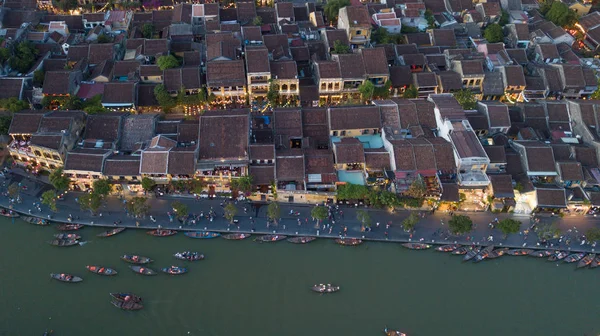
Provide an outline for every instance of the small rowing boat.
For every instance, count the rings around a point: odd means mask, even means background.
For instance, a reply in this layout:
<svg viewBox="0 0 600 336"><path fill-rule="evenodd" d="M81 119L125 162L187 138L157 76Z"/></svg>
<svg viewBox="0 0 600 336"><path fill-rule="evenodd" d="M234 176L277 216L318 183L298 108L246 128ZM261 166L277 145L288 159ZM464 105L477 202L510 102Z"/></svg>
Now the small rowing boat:
<svg viewBox="0 0 600 336"><path fill-rule="evenodd" d="M477 255L478 255L481 249L480 247L474 247L474 248L467 252L463 258L463 261L468 261L472 259Z"/></svg>
<svg viewBox="0 0 600 336"><path fill-rule="evenodd" d="M590 264L590 268L595 268L599 266L600 264L600 257L596 257Z"/></svg>
<svg viewBox="0 0 600 336"><path fill-rule="evenodd" d="M314 237L293 237L287 239L288 242L296 244L307 244L317 239Z"/></svg>
<svg viewBox="0 0 600 336"><path fill-rule="evenodd" d="M136 273L149 276L158 274L155 271L149 268L141 266L133 266L129 266L129 268Z"/></svg>
<svg viewBox="0 0 600 336"><path fill-rule="evenodd" d="M187 268L175 266L169 266L171 267L162 268L161 270L165 273L172 275L177 275L184 274L188 272Z"/></svg>
<svg viewBox="0 0 600 336"><path fill-rule="evenodd" d="M143 305L133 302L126 302L113 300L111 302L114 306L123 310L139 310L143 308Z"/></svg>
<svg viewBox="0 0 600 336"><path fill-rule="evenodd" d="M403 243L402 246L409 249L418 250L422 250L431 248L432 246L427 244L421 243Z"/></svg>
<svg viewBox="0 0 600 336"><path fill-rule="evenodd" d="M60 224L62 225L58 225L56 228L61 231L66 231L77 230L81 229L84 225L80 224Z"/></svg>
<svg viewBox="0 0 600 336"><path fill-rule="evenodd" d="M19 214L11 210L2 209L1 208L0 213L1 216L15 218L20 216Z"/></svg>
<svg viewBox="0 0 600 336"><path fill-rule="evenodd" d="M569 255L569 253L565 251L555 251L553 254L548 257L548 261L552 261L552 262L564 259L565 258Z"/></svg>
<svg viewBox="0 0 600 336"><path fill-rule="evenodd" d="M134 294L130 293L109 293L109 295L117 301L125 302L129 302L129 301L133 302L138 303L142 302L142 298Z"/></svg>
<svg viewBox="0 0 600 336"><path fill-rule="evenodd" d="M450 245L446 245L440 246L435 248L436 251L445 252L452 252L461 247L461 245L457 244L448 244Z"/></svg>
<svg viewBox="0 0 600 336"><path fill-rule="evenodd" d="M244 233L230 233L232 234L228 234L222 235L222 238L229 240L242 240L247 238L251 236L250 234Z"/></svg>
<svg viewBox="0 0 600 336"><path fill-rule="evenodd" d="M581 268L586 267L592 263L596 257L596 254L592 253L593 254L588 254L579 261L577 265L577 268Z"/></svg>
<svg viewBox="0 0 600 336"><path fill-rule="evenodd" d="M58 239L71 240L77 240L81 239L81 236L76 234L68 233L62 233L58 234L54 234L54 237Z"/></svg>
<svg viewBox="0 0 600 336"><path fill-rule="evenodd" d="M174 230L167 230L157 229L155 230L147 231L147 234L152 236L159 237L165 237L174 235L178 232Z"/></svg>
<svg viewBox="0 0 600 336"><path fill-rule="evenodd" d="M46 226L50 224L49 223L47 220L35 217L26 216L22 216L21 219L31 224L42 226Z"/></svg>
<svg viewBox="0 0 600 336"><path fill-rule="evenodd" d="M566 263L570 263L577 262L582 259L585 255L585 253L575 253L567 256L564 260Z"/></svg>
<svg viewBox="0 0 600 336"><path fill-rule="evenodd" d="M475 256L474 261L475 262L479 262L485 259L489 256L492 251L494 247L493 245L489 245L483 249Z"/></svg>
<svg viewBox="0 0 600 336"><path fill-rule="evenodd" d="M198 239L209 239L218 237L222 234L215 232L201 231L198 231L194 232L185 232L184 234L188 237Z"/></svg>
<svg viewBox="0 0 600 336"><path fill-rule="evenodd" d="M514 256L523 256L528 255L534 250L528 249L511 249L507 251L506 254Z"/></svg>
<svg viewBox="0 0 600 336"><path fill-rule="evenodd" d="M384 330L383 330L386 336L407 336L406 334L396 330L391 330L386 327L385 326Z"/></svg>
<svg viewBox="0 0 600 336"><path fill-rule="evenodd" d="M472 250L472 247L463 246L451 252L454 255L463 255Z"/></svg>
<svg viewBox="0 0 600 336"><path fill-rule="evenodd" d="M545 257L549 257L554 252L547 250L534 250L528 255L535 257L543 258Z"/></svg>
<svg viewBox="0 0 600 336"><path fill-rule="evenodd" d="M149 257L145 257L136 255L123 255L122 257L121 255L121 259L127 262L135 264L146 264L152 262L152 261Z"/></svg>
<svg viewBox="0 0 600 336"><path fill-rule="evenodd" d="M275 242L283 240L287 238L287 236L283 235L266 235L255 238L257 239L254 240L262 243L263 242Z"/></svg>
<svg viewBox="0 0 600 336"><path fill-rule="evenodd" d="M337 238L339 239L335 239L335 242L340 245L347 246L356 246L362 244L362 240L355 238Z"/></svg>
<svg viewBox="0 0 600 336"><path fill-rule="evenodd" d="M51 278L55 279L59 281L73 283L77 283L82 281L84 280L80 277L69 274L62 273L60 274L56 274L52 273L50 274Z"/></svg>
<svg viewBox="0 0 600 336"><path fill-rule="evenodd" d="M332 293L336 292L340 290L340 286L335 286L331 284L316 284L311 287L311 289L314 291L320 293Z"/></svg>
<svg viewBox="0 0 600 336"><path fill-rule="evenodd" d="M90 272L101 275L109 276L113 276L117 274L118 273L117 271L113 269L100 266L92 265L87 265L86 267Z"/></svg>
<svg viewBox="0 0 600 336"><path fill-rule="evenodd" d="M195 261L202 260L206 257L204 255L197 252L194 252L187 251L183 252L178 252L173 255L176 258L180 260L191 261Z"/></svg>
<svg viewBox="0 0 600 336"><path fill-rule="evenodd" d="M507 251L510 249L506 248L500 248L491 251L487 258L490 259L492 259L500 257L507 253Z"/></svg>
<svg viewBox="0 0 600 336"><path fill-rule="evenodd" d="M50 245L61 247L64 247L73 246L79 243L77 240L76 240L57 239L53 240L47 241Z"/></svg>
<svg viewBox="0 0 600 336"><path fill-rule="evenodd" d="M116 228L111 230L103 232L97 235L97 237L110 237L115 235L125 230L125 228Z"/></svg>

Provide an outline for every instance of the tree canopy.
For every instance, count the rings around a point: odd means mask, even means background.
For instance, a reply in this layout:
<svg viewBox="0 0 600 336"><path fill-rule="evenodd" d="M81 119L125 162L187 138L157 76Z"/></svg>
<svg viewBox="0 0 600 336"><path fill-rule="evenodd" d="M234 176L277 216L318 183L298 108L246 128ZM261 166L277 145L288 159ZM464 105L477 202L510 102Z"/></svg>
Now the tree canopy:
<svg viewBox="0 0 600 336"><path fill-rule="evenodd" d="M170 109L174 108L177 104L177 103L176 99L169 94L163 84L158 84L154 89L154 94L159 104L163 109L164 110L168 112Z"/></svg>
<svg viewBox="0 0 600 336"><path fill-rule="evenodd" d="M484 36L486 40L490 43L492 43L503 42L504 38L504 36L502 28L499 24L490 24L485 28L484 32Z"/></svg>
<svg viewBox="0 0 600 336"><path fill-rule="evenodd" d="M356 217L359 222L361 222L361 226L364 227L370 227L371 225L371 218L368 212L364 210L357 210L356 213Z"/></svg>
<svg viewBox="0 0 600 336"><path fill-rule="evenodd" d="M9 60L9 64L11 68L21 73L25 73L29 71L34 63L38 54L38 51L30 41L24 41L19 43L16 47L13 52L13 56Z"/></svg>
<svg viewBox="0 0 600 336"><path fill-rule="evenodd" d="M270 80L268 92L267 93L266 98L272 106L277 106L279 97L279 91L278 87L274 82L273 80Z"/></svg>
<svg viewBox="0 0 600 336"><path fill-rule="evenodd" d="M240 191L241 192L248 193L252 191L252 176L250 175L246 175L248 176L243 176L239 178L231 180L231 188L234 190Z"/></svg>
<svg viewBox="0 0 600 336"><path fill-rule="evenodd" d="M258 26L262 26L263 23L262 18L263 17L257 16L253 19L252 23L253 25Z"/></svg>
<svg viewBox="0 0 600 336"><path fill-rule="evenodd" d="M587 241L600 241L600 228L592 228L587 231L585 236Z"/></svg>
<svg viewBox="0 0 600 336"><path fill-rule="evenodd" d="M408 231L412 231L416 225L419 221L419 217L416 213L412 212L411 212L409 216L402 221L402 225L404 229Z"/></svg>
<svg viewBox="0 0 600 336"><path fill-rule="evenodd" d="M500 221L497 226L505 235L511 234L519 232L521 224L521 222L510 218L507 218Z"/></svg>
<svg viewBox="0 0 600 336"><path fill-rule="evenodd" d="M0 99L0 108L2 108L14 113L22 110L27 109L30 107L28 102L24 100L20 100L16 97L9 97L11 98Z"/></svg>
<svg viewBox="0 0 600 336"><path fill-rule="evenodd" d="M157 63L160 69L164 71L165 70L171 68L175 68L180 66L180 62L179 61L175 56L171 55L166 55L168 56L160 56L157 61Z"/></svg>
<svg viewBox="0 0 600 336"><path fill-rule="evenodd" d="M52 172L49 176L49 180L50 182L59 192L67 190L70 184L70 180L68 176L67 176L62 172L64 172L63 167L60 167Z"/></svg>
<svg viewBox="0 0 600 336"><path fill-rule="evenodd" d="M471 110L475 109L477 105L477 101L472 91L467 89L461 89L461 90L454 92L454 96L460 105L466 110Z"/></svg>
<svg viewBox="0 0 600 336"><path fill-rule="evenodd" d="M143 177L141 181L141 185L144 190L147 191L147 192L152 190L156 184L155 181L147 177Z"/></svg>
<svg viewBox="0 0 600 336"><path fill-rule="evenodd" d="M427 190L424 180L419 176L413 181L409 187L404 193L407 196L415 198L424 198Z"/></svg>
<svg viewBox="0 0 600 336"><path fill-rule="evenodd" d="M541 4L540 8L540 12L544 15L546 19L552 22L558 26L560 26L564 28L573 26L577 22L578 18L577 13L569 8L568 5L560 1L548 0Z"/></svg>
<svg viewBox="0 0 600 336"><path fill-rule="evenodd" d="M145 216L149 210L149 206L147 204L147 199L144 197L134 197L128 201L126 205L127 211L131 214L136 218Z"/></svg>
<svg viewBox="0 0 600 336"><path fill-rule="evenodd" d="M343 43L339 40L335 40L334 43L334 47L332 53L335 54L346 54L351 53L351 50L349 46L348 45Z"/></svg>
<svg viewBox="0 0 600 336"><path fill-rule="evenodd" d="M369 193L369 189L365 186L355 184L347 183L338 187L337 192L337 198L341 200L361 200L367 198Z"/></svg>
<svg viewBox="0 0 600 336"><path fill-rule="evenodd" d="M188 206L185 204L179 201L173 201L171 205L173 210L177 215L178 218L182 218L188 215Z"/></svg>
<svg viewBox="0 0 600 336"><path fill-rule="evenodd" d="M12 119L12 116L0 116L0 135L7 135L9 130Z"/></svg>
<svg viewBox="0 0 600 336"><path fill-rule="evenodd" d="M234 204L230 203L229 203L225 206L224 210L225 218L232 223L238 211Z"/></svg>
<svg viewBox="0 0 600 336"><path fill-rule="evenodd" d="M280 217L281 213L280 207L279 203L275 202L270 202L267 208L267 216L268 218L276 223Z"/></svg>
<svg viewBox="0 0 600 336"><path fill-rule="evenodd" d="M434 29L435 27L435 23L436 21L432 11L429 9L427 9L424 14L424 18L427 20L429 29Z"/></svg>
<svg viewBox="0 0 600 336"><path fill-rule="evenodd" d="M326 2L326 4L324 8L324 13L329 21L337 21L339 13L339 10L342 8L350 5L350 1L348 0L331 0Z"/></svg>
<svg viewBox="0 0 600 336"><path fill-rule="evenodd" d="M144 38L149 39L153 37L154 31L154 25L153 25L150 23L144 23L141 30Z"/></svg>
<svg viewBox="0 0 600 336"><path fill-rule="evenodd" d="M94 192L90 193L86 193L82 195L78 198L78 202L80 206L81 210L88 210L92 213L94 213L99 209L101 204L101 200L100 195L99 195Z"/></svg>
<svg viewBox="0 0 600 336"><path fill-rule="evenodd" d="M358 87L358 89L364 102L372 99L375 90L375 86L374 85L371 81L367 80L365 82Z"/></svg>
<svg viewBox="0 0 600 336"><path fill-rule="evenodd" d="M463 215L453 215L451 219L448 224L449 224L450 231L454 234L464 234L469 232L472 230L473 226L472 220L467 216Z"/></svg>
<svg viewBox="0 0 600 336"><path fill-rule="evenodd" d="M93 187L92 185L93 193L103 197L107 196L110 192L111 190L111 186L108 180L106 179L98 179L93 182Z"/></svg>
<svg viewBox="0 0 600 336"><path fill-rule="evenodd" d="M415 86L411 84L405 90L402 95L403 98L406 99L417 98L418 96L418 90Z"/></svg>
<svg viewBox="0 0 600 336"><path fill-rule="evenodd" d="M321 221L326 218L328 217L328 211L326 207L322 206L316 206L311 209L311 216L319 221Z"/></svg>
<svg viewBox="0 0 600 336"><path fill-rule="evenodd" d="M373 32L371 36L371 41L372 41L378 44L387 44L389 43L402 44L403 40L403 36L400 34L390 34L387 29L383 28L384 27L380 27L373 31Z"/></svg>
<svg viewBox="0 0 600 336"><path fill-rule="evenodd" d="M41 203L47 205L52 211L56 212L57 210L56 203L57 195L55 190L47 190L41 195L42 199Z"/></svg>

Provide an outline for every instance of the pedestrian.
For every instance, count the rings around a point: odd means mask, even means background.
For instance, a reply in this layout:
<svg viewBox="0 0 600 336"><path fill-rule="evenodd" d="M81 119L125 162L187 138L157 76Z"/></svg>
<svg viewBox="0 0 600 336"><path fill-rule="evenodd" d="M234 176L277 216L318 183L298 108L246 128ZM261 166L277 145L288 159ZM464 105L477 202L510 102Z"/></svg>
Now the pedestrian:
<svg viewBox="0 0 600 336"><path fill-rule="evenodd" d="M139 227L140 225L139 221L136 221L136 227Z"/></svg>

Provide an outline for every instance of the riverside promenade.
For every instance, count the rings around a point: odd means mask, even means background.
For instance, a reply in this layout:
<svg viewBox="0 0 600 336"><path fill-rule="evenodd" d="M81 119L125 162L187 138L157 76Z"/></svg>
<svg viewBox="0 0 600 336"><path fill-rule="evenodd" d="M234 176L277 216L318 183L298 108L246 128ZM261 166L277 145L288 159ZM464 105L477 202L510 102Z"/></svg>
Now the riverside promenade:
<svg viewBox="0 0 600 336"><path fill-rule="evenodd" d="M451 216L447 213L431 213L418 212L423 216L412 233L405 232L401 226L402 220L410 215L409 209L392 212L384 210L350 206L340 206L336 211L334 204L333 218L324 220L317 229L317 222L312 220L310 213L314 205L292 204L281 203L281 219L277 226L271 225L267 227L267 204L242 201L234 203L238 210L236 217L237 223L232 225L223 216L223 207L232 200L220 199L197 199L188 195L166 195L157 197L153 194L148 196L149 213L145 219L136 219L127 215L123 205L127 197L108 196L96 215L81 210L76 200L81 192L68 192L63 200L57 201L58 212L51 212L47 206L41 205L41 212L37 207L42 193L52 188L42 180L17 169L1 178L0 199L0 206L25 215L38 217L64 223L76 223L93 226L138 228L146 230L160 228L187 231L239 232L257 234L279 234L291 236L316 236L326 238L358 238L366 241L409 242L420 242L432 244L450 244L450 243L487 245L492 244L506 247L539 249L543 248L590 252L594 252L596 246L587 242L581 245L584 233L590 228L599 226L599 221L594 217L540 217L538 226L553 224L561 230L562 239L552 239L541 245L537 236L530 228L532 224L531 217L502 213L477 212L461 213L467 215L474 221L474 230L467 235L449 236L447 224ZM185 225L175 219L171 221L168 213L173 212L171 204L174 200L187 204L190 215L208 214L211 209L217 214L211 222L204 217L194 225ZM489 223L496 219L500 220L511 217L522 222L520 232L506 237L497 229L490 228ZM361 232L361 225L356 216L356 210L367 210L371 218L371 232ZM9 197L5 196L7 188L14 181L22 186L19 196L22 201L11 203Z"/></svg>

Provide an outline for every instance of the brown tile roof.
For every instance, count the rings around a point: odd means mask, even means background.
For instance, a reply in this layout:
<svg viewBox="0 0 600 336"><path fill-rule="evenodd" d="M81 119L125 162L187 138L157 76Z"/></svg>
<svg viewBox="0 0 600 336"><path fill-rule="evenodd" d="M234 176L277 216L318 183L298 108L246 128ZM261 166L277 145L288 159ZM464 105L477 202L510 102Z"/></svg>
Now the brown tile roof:
<svg viewBox="0 0 600 336"><path fill-rule="evenodd" d="M259 7L258 9L257 7L257 16L262 18L263 24L263 25L268 24L275 24L277 20L276 15L275 9L267 7L267 8L263 7Z"/></svg>
<svg viewBox="0 0 600 336"><path fill-rule="evenodd" d="M366 72L367 75L389 75L389 69L387 61L386 53L384 48L371 48L369 49L360 49Z"/></svg>
<svg viewBox="0 0 600 336"><path fill-rule="evenodd" d="M178 91L184 88L187 90L198 89L202 87L200 69L201 68L192 66L193 67L178 68L166 69L164 72L164 84L167 91Z"/></svg>
<svg viewBox="0 0 600 336"><path fill-rule="evenodd" d="M598 167L598 160L596 151L594 148L581 146L574 146L575 158L579 162L584 166L589 167Z"/></svg>
<svg viewBox="0 0 600 336"><path fill-rule="evenodd" d="M169 41L166 39L144 39L143 48L142 54L150 56L162 55L167 53L169 49Z"/></svg>
<svg viewBox="0 0 600 336"><path fill-rule="evenodd" d="M41 134L34 134L31 138L30 145L35 145L41 147L49 148L50 149L59 150L63 141L63 135L49 134L51 135Z"/></svg>
<svg viewBox="0 0 600 336"><path fill-rule="evenodd" d="M428 33L410 33L404 35L407 41L407 44L415 44L418 46L424 46L431 45L431 41L430 36Z"/></svg>
<svg viewBox="0 0 600 336"><path fill-rule="evenodd" d="M156 115L146 114L142 114L140 115L129 115L124 118L123 123L123 130L121 142L121 149L127 151L132 151L140 146L139 144L149 141L154 135L154 131L156 119Z"/></svg>
<svg viewBox="0 0 600 336"><path fill-rule="evenodd" d="M454 156L452 146L449 142L444 139L440 137L426 139L433 145L436 164L437 169L444 172L456 172L456 165Z"/></svg>
<svg viewBox="0 0 600 336"><path fill-rule="evenodd" d="M515 198L514 191L512 184L512 179L511 175L505 174L500 174L496 175L488 175L492 186L493 192L494 197L499 198Z"/></svg>
<svg viewBox="0 0 600 336"><path fill-rule="evenodd" d="M570 162L558 162L557 164L558 168L558 172L560 176L563 181L583 181L584 179L582 167L581 163L572 161Z"/></svg>
<svg viewBox="0 0 600 336"><path fill-rule="evenodd" d="M268 166L249 166L249 175L252 176L252 181L254 185L269 185L275 181L275 170L273 164Z"/></svg>
<svg viewBox="0 0 600 336"><path fill-rule="evenodd" d="M64 117L51 117L51 115L43 117L39 124L38 133L59 133L63 131L69 131L74 118Z"/></svg>
<svg viewBox="0 0 600 336"><path fill-rule="evenodd" d="M520 65L526 64L528 63L528 59L527 57L526 50L524 49L506 49L506 51L510 58L514 60L517 64L522 64Z"/></svg>
<svg viewBox="0 0 600 336"><path fill-rule="evenodd" d="M596 27L600 25L600 13L596 12L594 12L579 18L578 22L580 26L581 25L584 30L588 30L592 28Z"/></svg>
<svg viewBox="0 0 600 336"><path fill-rule="evenodd" d="M229 86L244 86L246 83L246 76L244 66L244 62L241 60L234 60L232 61L212 61L207 63L206 77L208 86L214 87Z"/></svg>
<svg viewBox="0 0 600 336"><path fill-rule="evenodd" d="M262 41L262 35L260 27L256 26L243 26L241 29L244 40L253 41Z"/></svg>
<svg viewBox="0 0 600 336"><path fill-rule="evenodd" d="M537 172L553 172L556 170L554 158L553 153L551 147L545 144L538 141L515 141L515 143L519 144L525 147L526 157L526 161L528 168L528 172L534 173Z"/></svg>
<svg viewBox="0 0 600 336"><path fill-rule="evenodd" d="M202 58L201 60L201 55L199 51L185 51L183 57L183 65L186 66L198 66L201 64Z"/></svg>
<svg viewBox="0 0 600 336"><path fill-rule="evenodd" d="M389 100L374 100L373 103L374 105L379 106L381 115L382 123L382 127L390 127L393 129L400 129L400 117L399 113L398 106L394 101L387 99Z"/></svg>
<svg viewBox="0 0 600 336"><path fill-rule="evenodd" d="M366 7L362 6L345 6L348 21L350 26L363 25L369 25L370 27L371 22L371 18L368 11Z"/></svg>
<svg viewBox="0 0 600 336"><path fill-rule="evenodd" d="M433 87L437 87L438 83L436 74L435 73L427 72L419 72L413 74L415 86L416 88Z"/></svg>
<svg viewBox="0 0 600 336"><path fill-rule="evenodd" d="M332 61L318 61L314 63L319 74L319 78L324 79L333 79L342 78L342 77L338 62Z"/></svg>
<svg viewBox="0 0 600 336"><path fill-rule="evenodd" d="M159 84L137 84L137 93L138 101L137 106L144 107L149 107L158 106L159 104L154 94L154 89Z"/></svg>
<svg viewBox="0 0 600 336"><path fill-rule="evenodd" d="M114 63L113 70L113 76L118 77L127 77L138 72L140 67L140 63L137 61L118 61Z"/></svg>
<svg viewBox="0 0 600 336"><path fill-rule="evenodd" d="M507 65L502 67L504 74L504 84L507 86L525 86L526 84L524 73L521 65Z"/></svg>
<svg viewBox="0 0 600 336"><path fill-rule="evenodd" d="M289 56L289 47L287 35L283 34L276 34L274 35L263 35L263 41L264 45L272 55L272 59L277 59L283 56Z"/></svg>
<svg viewBox="0 0 600 336"><path fill-rule="evenodd" d="M189 143L198 141L199 133L199 125L198 121L185 121L177 124L177 142L182 143Z"/></svg>
<svg viewBox="0 0 600 336"><path fill-rule="evenodd" d="M442 118L447 118L451 120L464 120L460 118L464 116L464 110L452 94L431 94L428 98L429 101L433 102L440 111Z"/></svg>
<svg viewBox="0 0 600 336"><path fill-rule="evenodd" d="M90 44L89 47L88 59L90 64L98 64L105 60L113 60L115 57L115 51L113 43L103 43L101 44Z"/></svg>
<svg viewBox="0 0 600 336"><path fill-rule="evenodd" d="M297 66L295 61L271 61L270 66L272 78L283 79L297 79L298 74L297 70Z"/></svg>
<svg viewBox="0 0 600 336"><path fill-rule="evenodd" d="M228 114L222 113L214 115L204 115L200 117L200 139L199 137L200 153L199 157L201 160L232 159L243 158L247 156L247 152L249 135L249 118L247 113L243 113L233 111Z"/></svg>
<svg viewBox="0 0 600 336"><path fill-rule="evenodd" d="M168 169L169 153L170 149L160 148L150 148L143 151L141 155L140 174L167 174Z"/></svg>
<svg viewBox="0 0 600 336"><path fill-rule="evenodd" d="M140 156L122 155L112 155L105 160L104 165L103 174L107 176L136 176L140 174L140 164L141 158Z"/></svg>
<svg viewBox="0 0 600 336"><path fill-rule="evenodd" d="M329 125L331 130L342 130L365 129L377 129L381 128L381 118L379 108L375 106L362 106L360 107L330 107L328 111L329 119Z"/></svg>
<svg viewBox="0 0 600 336"><path fill-rule="evenodd" d="M325 32L325 37L326 37L329 48L334 48L335 41L339 41L343 44L345 45L349 45L349 42L347 34L345 30L339 29L327 29L323 32Z"/></svg>
<svg viewBox="0 0 600 336"><path fill-rule="evenodd" d="M282 181L303 181L305 177L305 166L304 157L301 152L296 155L293 153L279 153L278 151L275 163L276 172L276 176L277 180Z"/></svg>
<svg viewBox="0 0 600 336"><path fill-rule="evenodd" d="M487 155L490 160L490 163L506 163L506 154L504 146L485 146L483 147Z"/></svg>
<svg viewBox="0 0 600 336"><path fill-rule="evenodd" d="M567 109L567 102L551 102L545 101L544 105L546 108L548 120L550 122L570 122L569 113Z"/></svg>
<svg viewBox="0 0 600 336"><path fill-rule="evenodd" d="M364 78L366 72L362 57L360 54L339 54L337 55L333 55L331 59L337 60L339 64L341 74L344 79Z"/></svg>
<svg viewBox="0 0 600 336"><path fill-rule="evenodd" d="M390 78L393 87L407 87L413 84L414 82L410 66L391 66L390 69ZM461 82L461 89L462 87L462 80Z"/></svg>
<svg viewBox="0 0 600 336"><path fill-rule="evenodd" d="M390 168L390 156L388 152L382 149L365 149L365 166L367 170L382 171Z"/></svg>
<svg viewBox="0 0 600 336"><path fill-rule="evenodd" d="M571 152L571 146L567 144L564 144L556 143L554 144L550 144L551 148L552 147L554 158L556 162L561 161L573 161L573 158Z"/></svg>
<svg viewBox="0 0 600 336"><path fill-rule="evenodd" d="M272 144L254 144L249 146L249 158L251 161L256 160L274 160L275 156L275 146Z"/></svg>
<svg viewBox="0 0 600 336"><path fill-rule="evenodd" d="M236 4L237 16L238 21L242 22L242 23L247 21L250 22L256 17L256 7L254 2L237 2Z"/></svg>
<svg viewBox="0 0 600 336"><path fill-rule="evenodd" d="M420 125L419 115L417 109L416 101L411 100L399 99L392 100L397 104L399 116L400 126L402 128L407 128L413 126ZM384 116L384 120L388 119L389 114L383 114L383 108L382 110L382 116ZM432 108L432 114L433 112L433 106Z"/></svg>
<svg viewBox="0 0 600 336"><path fill-rule="evenodd" d="M270 72L269 63L269 54L267 49L263 47L246 47L245 55L246 67L248 73L265 73Z"/></svg>
<svg viewBox="0 0 600 336"><path fill-rule="evenodd" d="M418 66L424 66L428 63L427 62L424 54L402 54L404 55L400 56L404 63L404 65L411 66L413 65Z"/></svg>
<svg viewBox="0 0 600 336"><path fill-rule="evenodd" d="M435 119L434 104L431 102L423 100L415 100L413 101L416 106L418 119L421 126L433 129L437 128L436 120Z"/></svg>
<svg viewBox="0 0 600 336"><path fill-rule="evenodd" d="M444 92L448 92L462 89L462 80L459 74L454 71L441 71L437 73L437 75L440 83L444 91Z"/></svg>
<svg viewBox="0 0 600 336"><path fill-rule="evenodd" d="M363 146L361 142L356 138L342 138L340 142L333 142L336 163L340 164L365 163L365 156Z"/></svg>
<svg viewBox="0 0 600 336"><path fill-rule="evenodd" d="M273 113L273 127L275 131L275 136L295 137L302 138L302 117L301 110L297 108L276 108ZM284 145L286 145L287 139L283 139L280 141L284 141Z"/></svg>
<svg viewBox="0 0 600 336"><path fill-rule="evenodd" d="M42 92L46 95L65 95L73 93L72 90L73 87L71 81L71 70L67 71L53 71L47 72L45 76L49 80L45 80L44 83Z"/></svg>
<svg viewBox="0 0 600 336"><path fill-rule="evenodd" d="M398 45L394 45L395 47L395 51L398 56L406 54L418 54L419 52L416 44L400 44Z"/></svg>
<svg viewBox="0 0 600 336"><path fill-rule="evenodd" d="M305 172L307 175L312 174L320 174L321 183L333 183L337 181L337 176L336 172L334 168L334 162L333 155L331 150L309 150L305 152L305 161L306 165Z"/></svg>
<svg viewBox="0 0 600 336"><path fill-rule="evenodd" d="M96 172L100 173L103 171L104 159L106 155L110 153L110 150L100 149L75 149L67 153L65 165L65 171L73 170L76 171L83 171Z"/></svg>
<svg viewBox="0 0 600 336"><path fill-rule="evenodd" d="M119 138L121 131L121 125L124 114L100 114L98 115L89 115L86 122L85 133L82 139L95 140L102 140L110 142L114 142Z"/></svg>
<svg viewBox="0 0 600 336"><path fill-rule="evenodd" d="M559 59L560 57L556 45L549 43L541 43L543 44L538 44L536 47L539 52L539 53L543 60L550 59Z"/></svg>
<svg viewBox="0 0 600 336"><path fill-rule="evenodd" d="M458 61L453 61L453 63L457 67L453 69L463 76L470 76L474 75L478 76L480 75L484 75L483 64L480 60L460 60Z"/></svg>
<svg viewBox="0 0 600 336"><path fill-rule="evenodd" d="M275 8L277 13L278 18L294 18L293 3L290 2L286 3L279 2L275 4Z"/></svg>
<svg viewBox="0 0 600 336"><path fill-rule="evenodd" d="M554 188L536 188L535 190L536 192L538 207L566 207L566 195L564 189Z"/></svg>
<svg viewBox="0 0 600 336"><path fill-rule="evenodd" d="M433 45L438 46L449 46L454 47L457 43L455 34L453 29L433 29L431 33L431 40Z"/></svg>
<svg viewBox="0 0 600 336"><path fill-rule="evenodd" d="M144 77L145 76L151 77L152 76L161 76L163 75L163 71L156 65L141 65L140 68L140 76Z"/></svg>
<svg viewBox="0 0 600 336"><path fill-rule="evenodd" d="M173 175L194 175L196 162L196 154L195 152L196 146L191 147L180 147L174 148L169 152L168 159L168 168L167 173Z"/></svg>
<svg viewBox="0 0 600 336"><path fill-rule="evenodd" d="M136 83L132 82L127 82L121 83L115 82L105 83L104 93L102 99L102 103L111 103L136 104Z"/></svg>
<svg viewBox="0 0 600 336"><path fill-rule="evenodd" d="M488 102L482 103L486 105L488 114L489 124L490 127L510 127L511 123L508 108L508 106L502 103L498 102L490 101L492 102Z"/></svg>

